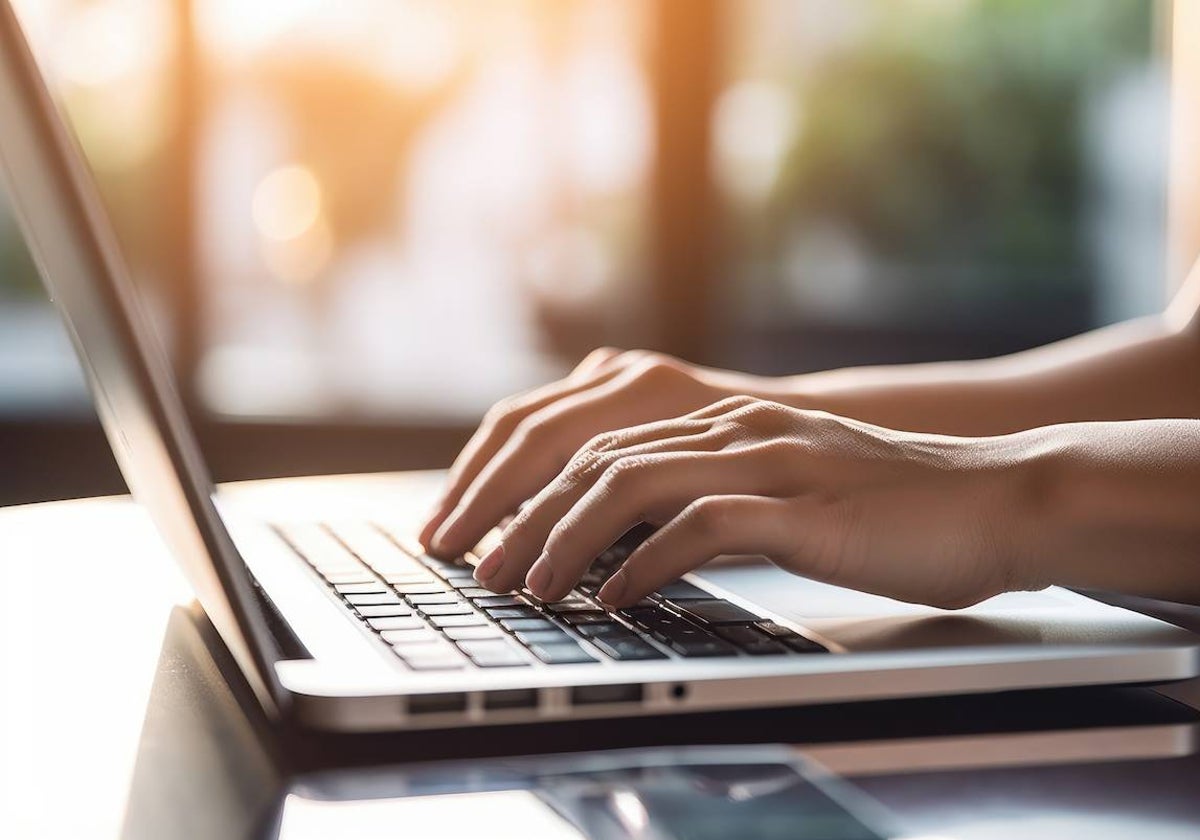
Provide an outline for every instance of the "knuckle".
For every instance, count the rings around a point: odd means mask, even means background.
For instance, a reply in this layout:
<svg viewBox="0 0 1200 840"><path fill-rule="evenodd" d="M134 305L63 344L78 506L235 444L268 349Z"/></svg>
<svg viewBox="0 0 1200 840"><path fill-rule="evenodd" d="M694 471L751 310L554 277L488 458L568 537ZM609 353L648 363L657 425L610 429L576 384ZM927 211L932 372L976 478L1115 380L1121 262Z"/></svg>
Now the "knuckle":
<svg viewBox="0 0 1200 840"><path fill-rule="evenodd" d="M736 426L761 433L769 433L782 429L791 421L791 409L776 402L756 399L736 409L729 415L728 420Z"/></svg>
<svg viewBox="0 0 1200 840"><path fill-rule="evenodd" d="M764 463L769 464L777 463L790 465L797 453L797 447L794 442L786 438L776 437L756 445L755 450L761 457Z"/></svg>
<svg viewBox="0 0 1200 840"><path fill-rule="evenodd" d="M581 362L577 365L576 370L586 370L610 360L618 358L624 353L620 349L608 346L603 346L595 349L588 353Z"/></svg>
<svg viewBox="0 0 1200 840"><path fill-rule="evenodd" d="M702 536L715 536L723 533L729 525L734 512L732 504L727 500L715 497L704 497L690 503L683 513L683 518L691 529Z"/></svg>
<svg viewBox="0 0 1200 840"><path fill-rule="evenodd" d="M630 367L636 377L639 381L657 384L680 376L683 372L682 365L678 360L660 353L645 351L639 351L641 355L631 362Z"/></svg>
<svg viewBox="0 0 1200 840"><path fill-rule="evenodd" d="M626 456L614 459L607 465L602 478L602 482L606 490L611 493L624 493L640 482L648 463L644 456Z"/></svg>
<svg viewBox="0 0 1200 840"><path fill-rule="evenodd" d="M725 413L729 413L738 411L758 402L758 399L747 395L737 395L725 398L713 404L710 408L713 410Z"/></svg>
<svg viewBox="0 0 1200 840"><path fill-rule="evenodd" d="M553 426L553 416L543 411L538 411L521 418L514 426L511 438L515 444L520 447L531 445L538 445L552 434Z"/></svg>
<svg viewBox="0 0 1200 840"><path fill-rule="evenodd" d="M493 405L484 413L483 424L494 427L502 427L508 425L516 425L524 411L520 400L513 397L500 400Z"/></svg>
<svg viewBox="0 0 1200 840"><path fill-rule="evenodd" d="M586 480L598 471L606 469L614 457L612 453L606 451L609 447L595 444L598 439L594 439L576 453L564 472L564 478L568 484L577 484Z"/></svg>
<svg viewBox="0 0 1200 840"><path fill-rule="evenodd" d="M617 432L611 431L595 435L581 448L581 452L585 451L599 454L603 454L614 448L619 444L620 436Z"/></svg>

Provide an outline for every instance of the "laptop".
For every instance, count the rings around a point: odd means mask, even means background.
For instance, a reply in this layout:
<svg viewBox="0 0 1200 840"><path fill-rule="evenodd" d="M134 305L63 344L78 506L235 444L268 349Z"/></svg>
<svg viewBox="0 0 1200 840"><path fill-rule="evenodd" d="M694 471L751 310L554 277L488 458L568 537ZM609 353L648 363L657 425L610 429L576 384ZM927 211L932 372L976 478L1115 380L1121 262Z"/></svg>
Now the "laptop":
<svg viewBox="0 0 1200 840"><path fill-rule="evenodd" d="M432 559L415 540L417 511L425 509L437 488L438 475L316 482L302 505L288 484L218 495L185 415L164 355L154 342L87 165L47 89L8 1L0 2L0 168L43 280L61 312L84 369L104 428L132 494L149 512L263 708L276 719L312 729L362 732L584 719L1097 684L1157 682L1189 678L1200 672L1198 638L1179 628L1060 589L1003 595L953 614L788 576L761 558L725 558L664 588L633 609L608 613L594 599L599 586L644 535L635 530L602 554L576 591L559 603L542 603L525 593L498 595L476 587L471 572L479 551L451 560Z"/></svg>

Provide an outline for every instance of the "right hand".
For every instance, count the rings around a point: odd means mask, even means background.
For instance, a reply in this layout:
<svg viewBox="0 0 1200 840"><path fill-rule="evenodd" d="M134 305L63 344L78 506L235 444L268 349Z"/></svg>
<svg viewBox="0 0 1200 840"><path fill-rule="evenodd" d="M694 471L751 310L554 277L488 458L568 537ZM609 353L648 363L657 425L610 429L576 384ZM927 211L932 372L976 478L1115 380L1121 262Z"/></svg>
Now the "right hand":
<svg viewBox="0 0 1200 840"><path fill-rule="evenodd" d="M483 422L450 469L447 487L422 529L420 539L430 552L445 557L458 556L474 547L491 528L550 483L582 446L601 433L680 416L736 394L749 393L755 378L697 367L663 354L603 348L592 352L564 379L497 403L485 416Z"/></svg>

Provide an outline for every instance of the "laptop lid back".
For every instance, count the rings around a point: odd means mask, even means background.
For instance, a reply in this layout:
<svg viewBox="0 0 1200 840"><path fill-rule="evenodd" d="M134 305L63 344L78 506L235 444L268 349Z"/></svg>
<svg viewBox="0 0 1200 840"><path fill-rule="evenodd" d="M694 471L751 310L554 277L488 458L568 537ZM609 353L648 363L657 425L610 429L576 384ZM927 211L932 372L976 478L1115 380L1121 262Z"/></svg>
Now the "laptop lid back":
<svg viewBox="0 0 1200 840"><path fill-rule="evenodd" d="M279 656L249 574L215 508L211 482L165 358L141 309L112 227L82 153L47 89L9 0L0 0L0 170L41 277L64 320L84 369L104 429L124 477L136 499L148 509L212 621L266 708L277 713L283 700L271 664Z"/></svg>

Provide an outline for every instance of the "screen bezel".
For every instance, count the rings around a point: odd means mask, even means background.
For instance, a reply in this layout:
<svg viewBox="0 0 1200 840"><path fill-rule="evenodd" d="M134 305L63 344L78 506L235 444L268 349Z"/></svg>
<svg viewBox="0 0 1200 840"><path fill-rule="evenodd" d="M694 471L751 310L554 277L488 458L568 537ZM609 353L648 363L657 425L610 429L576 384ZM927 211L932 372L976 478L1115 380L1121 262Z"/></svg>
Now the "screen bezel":
<svg viewBox="0 0 1200 840"><path fill-rule="evenodd" d="M282 656L264 617L259 593L214 504L212 483L165 356L142 309L93 176L78 143L51 94L9 0L0 0L0 171L30 251L46 289L61 314L88 381L100 419L122 473L136 500L147 508L205 610L269 714L281 716L288 700L272 666Z"/></svg>

